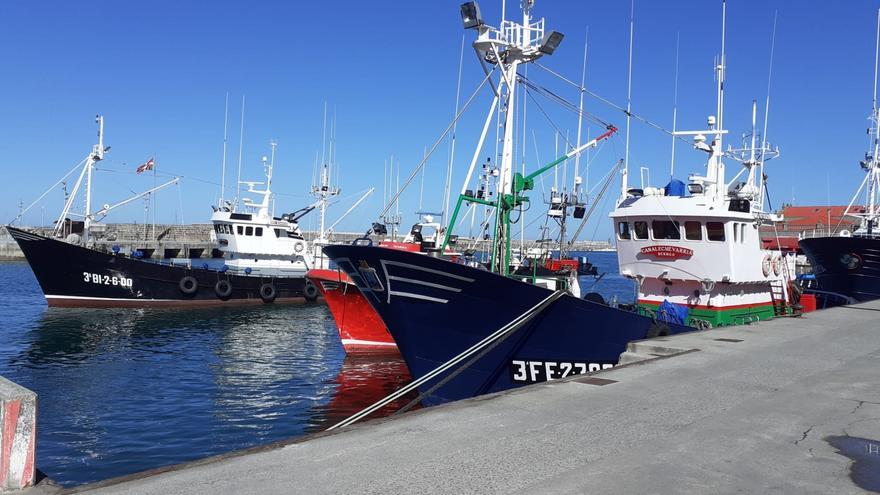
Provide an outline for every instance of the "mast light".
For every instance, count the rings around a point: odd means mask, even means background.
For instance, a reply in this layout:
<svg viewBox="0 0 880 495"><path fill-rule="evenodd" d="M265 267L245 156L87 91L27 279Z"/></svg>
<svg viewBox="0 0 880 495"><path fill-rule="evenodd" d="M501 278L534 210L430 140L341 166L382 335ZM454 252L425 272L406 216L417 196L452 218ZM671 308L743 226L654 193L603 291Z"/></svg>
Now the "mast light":
<svg viewBox="0 0 880 495"><path fill-rule="evenodd" d="M464 29L473 29L484 25L480 12L479 5L475 2L468 2L461 4L460 9L462 21Z"/></svg>
<svg viewBox="0 0 880 495"><path fill-rule="evenodd" d="M555 50L556 50L563 39L564 35L556 31L551 31L546 34L542 40L539 50L542 53L548 55L552 55Z"/></svg>

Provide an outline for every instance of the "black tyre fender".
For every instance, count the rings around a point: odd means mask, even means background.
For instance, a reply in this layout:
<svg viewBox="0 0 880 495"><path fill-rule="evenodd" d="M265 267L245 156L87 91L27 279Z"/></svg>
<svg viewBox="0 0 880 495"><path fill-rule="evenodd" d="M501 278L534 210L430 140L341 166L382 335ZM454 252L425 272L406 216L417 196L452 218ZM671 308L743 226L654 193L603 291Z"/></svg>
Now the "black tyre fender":
<svg viewBox="0 0 880 495"><path fill-rule="evenodd" d="M671 333L669 327L666 323L654 321L650 326L646 334L646 338L653 338L663 336L667 336Z"/></svg>
<svg viewBox="0 0 880 495"><path fill-rule="evenodd" d="M226 279L218 280L214 287L215 292L218 297L223 300L228 300L232 293L232 286L230 282Z"/></svg>
<svg viewBox="0 0 880 495"><path fill-rule="evenodd" d="M188 275L181 278L179 282L179 288L182 293L187 295L191 295L196 293L198 289L198 282L196 278L192 276Z"/></svg>
<svg viewBox="0 0 880 495"><path fill-rule="evenodd" d="M304 298L308 301L312 302L317 300L319 292L316 286L309 280L307 280L303 289Z"/></svg>
<svg viewBox="0 0 880 495"><path fill-rule="evenodd" d="M261 299L266 303L273 303L277 296L277 292L275 286L271 283L265 283L260 286L259 292Z"/></svg>
<svg viewBox="0 0 880 495"><path fill-rule="evenodd" d="M607 305L607 304L603 297L599 293L595 292L589 292L582 297L583 300L603 305Z"/></svg>

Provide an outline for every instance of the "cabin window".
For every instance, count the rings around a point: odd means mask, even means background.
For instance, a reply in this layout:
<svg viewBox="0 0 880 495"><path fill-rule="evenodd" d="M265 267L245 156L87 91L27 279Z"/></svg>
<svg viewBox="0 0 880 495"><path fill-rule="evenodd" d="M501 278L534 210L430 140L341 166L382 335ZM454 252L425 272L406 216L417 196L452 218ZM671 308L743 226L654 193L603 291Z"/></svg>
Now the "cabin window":
<svg viewBox="0 0 880 495"><path fill-rule="evenodd" d="M274 231L277 238L279 238L284 237L284 233L283 229L277 229L277 227Z"/></svg>
<svg viewBox="0 0 880 495"><path fill-rule="evenodd" d="M626 222L618 222L618 238L622 240L629 240L631 237L629 229L629 224Z"/></svg>
<svg viewBox="0 0 880 495"><path fill-rule="evenodd" d="M226 234L232 234L232 226L228 224L223 224L224 226L224 230Z"/></svg>
<svg viewBox="0 0 880 495"><path fill-rule="evenodd" d="M648 239L648 227L647 222L643 221L636 221L633 225L633 232L636 239Z"/></svg>
<svg viewBox="0 0 880 495"><path fill-rule="evenodd" d="M237 227L237 234L239 235L243 235L243 226L239 225Z"/></svg>
<svg viewBox="0 0 880 495"><path fill-rule="evenodd" d="M706 222L707 239L710 241L725 241L724 223L720 222Z"/></svg>
<svg viewBox="0 0 880 495"><path fill-rule="evenodd" d="M702 226L700 222L696 221L685 221L685 238L688 240L702 240Z"/></svg>
<svg viewBox="0 0 880 495"><path fill-rule="evenodd" d="M256 227L255 230L255 235L257 236L261 236L263 235L263 231L262 227Z"/></svg>
<svg viewBox="0 0 880 495"><path fill-rule="evenodd" d="M245 235L248 236L252 236L253 234L253 227L249 226L248 225L245 229Z"/></svg>
<svg viewBox="0 0 880 495"><path fill-rule="evenodd" d="M654 220L652 223L652 227L654 239L660 240L664 240L668 239L677 240L681 238L680 235L679 223L667 220Z"/></svg>

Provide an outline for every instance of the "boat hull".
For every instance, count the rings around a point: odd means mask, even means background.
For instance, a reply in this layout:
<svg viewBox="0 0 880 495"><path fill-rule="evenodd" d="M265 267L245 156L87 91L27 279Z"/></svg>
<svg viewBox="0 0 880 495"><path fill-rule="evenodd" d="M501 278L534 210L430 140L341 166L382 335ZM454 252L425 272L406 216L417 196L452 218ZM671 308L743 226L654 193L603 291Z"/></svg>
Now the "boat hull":
<svg viewBox="0 0 880 495"><path fill-rule="evenodd" d="M387 325L414 378L422 377L509 323L552 294L550 290L474 268L430 256L366 246L337 246L328 246L325 251L332 260L346 272ZM530 321L431 392L422 402L428 404L457 400L575 374L591 372L616 365L628 342L659 334L673 334L694 330L690 327L671 324L659 324L648 317L565 295L554 302ZM419 390L426 392L434 384L430 383Z"/></svg>
<svg viewBox="0 0 880 495"><path fill-rule="evenodd" d="M372 353L382 353L399 354L397 347L385 324L360 291L346 274L340 270L314 269L307 272L306 277L317 287L327 304L336 324L344 350L349 354Z"/></svg>
<svg viewBox="0 0 880 495"><path fill-rule="evenodd" d="M288 277L280 278L239 275L217 270L165 264L133 258L120 254L106 253L34 234L7 226L9 233L17 242L30 265L45 296L49 306L70 307L115 307L174 306L204 306L274 302L303 302L307 283L305 277ZM266 284L274 287L274 297L263 297L269 295ZM186 284L181 283L185 277L191 277ZM224 281L221 286L218 292L219 281ZM186 292L180 285L186 285Z"/></svg>
<svg viewBox="0 0 880 495"><path fill-rule="evenodd" d="M820 291L842 296L852 302L862 302L880 298L880 238L854 237L823 237L803 239L798 243L811 264ZM848 265L843 260L848 255L858 258L858 266ZM852 257L845 260L852 263Z"/></svg>

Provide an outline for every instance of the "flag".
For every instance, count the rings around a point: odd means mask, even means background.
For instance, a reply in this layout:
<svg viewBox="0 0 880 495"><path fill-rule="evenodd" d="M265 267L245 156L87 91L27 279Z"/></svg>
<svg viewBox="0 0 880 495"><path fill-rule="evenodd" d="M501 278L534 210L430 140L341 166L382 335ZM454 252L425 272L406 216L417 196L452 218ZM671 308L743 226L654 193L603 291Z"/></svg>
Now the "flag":
<svg viewBox="0 0 880 495"><path fill-rule="evenodd" d="M148 161L138 166L135 173L139 174L145 171L149 170L153 170L154 166L154 158L150 158Z"/></svg>

